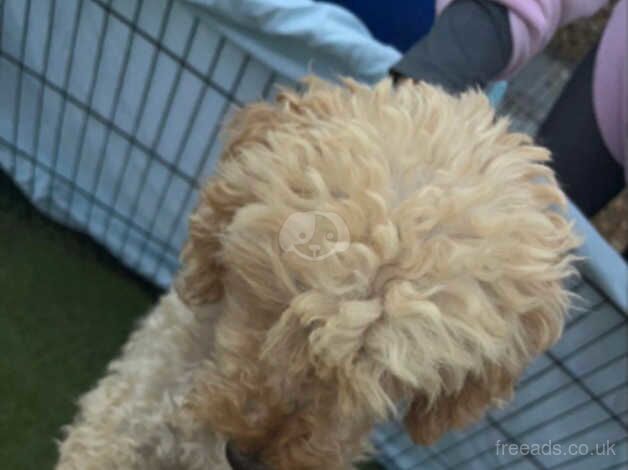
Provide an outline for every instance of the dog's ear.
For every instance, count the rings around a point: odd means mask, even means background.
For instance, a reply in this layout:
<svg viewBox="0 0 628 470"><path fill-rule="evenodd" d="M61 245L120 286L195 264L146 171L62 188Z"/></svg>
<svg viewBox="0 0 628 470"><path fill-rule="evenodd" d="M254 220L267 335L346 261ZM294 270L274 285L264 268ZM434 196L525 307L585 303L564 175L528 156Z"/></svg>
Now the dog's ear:
<svg viewBox="0 0 628 470"><path fill-rule="evenodd" d="M556 309L538 309L521 316L520 320L512 324L512 334L502 349L501 357L496 357L468 373L461 387L446 387L449 381L447 375L443 374L442 381L445 386L441 394L430 402L422 392L417 393L411 403L404 420L405 426L413 441L422 445L432 445L450 430L461 429L481 419L488 409L501 406L512 398L516 383L523 369L530 360L550 347L560 336L563 322L560 307Z"/></svg>
<svg viewBox="0 0 628 470"><path fill-rule="evenodd" d="M430 403L424 395L417 395L411 403L404 420L404 424L409 434L414 442L421 445L431 445L438 441L444 434L453 429L461 429L479 420L490 407L498 406L512 397L515 382L518 374L509 373L506 369L494 366L490 368L481 376L468 376L461 390L455 393L438 397L434 403Z"/></svg>
<svg viewBox="0 0 628 470"><path fill-rule="evenodd" d="M221 261L221 238L237 210L254 199L248 188L246 175L243 175L237 161L242 153L257 146L266 146L266 139L270 127L274 125L277 113L269 103L255 103L235 112L224 131L225 145L216 171L201 192L197 208L189 220L188 238L181 255L182 267L175 282L175 288L181 299L188 305L201 305L217 301L221 298L223 290L221 279L224 271Z"/></svg>
<svg viewBox="0 0 628 470"><path fill-rule="evenodd" d="M220 262L220 236L231 217L227 211L220 210L215 201L213 183L210 183L206 189L202 191L199 205L189 220L189 232L188 239L181 255L182 267L175 282L175 288L180 298L189 306L201 305L217 301L222 295L223 286L221 280L222 266Z"/></svg>

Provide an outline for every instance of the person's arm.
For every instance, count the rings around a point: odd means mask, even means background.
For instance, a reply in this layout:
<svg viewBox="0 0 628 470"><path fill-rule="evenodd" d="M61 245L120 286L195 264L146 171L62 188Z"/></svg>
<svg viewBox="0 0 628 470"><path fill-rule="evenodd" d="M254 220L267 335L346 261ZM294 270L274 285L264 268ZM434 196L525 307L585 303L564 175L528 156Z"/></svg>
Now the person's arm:
<svg viewBox="0 0 628 470"><path fill-rule="evenodd" d="M578 18L591 15L605 4L608 0L437 0L438 16L430 33L411 48L391 70L393 76L411 78L418 81L423 80L440 85L452 92L459 92L473 86L483 86L489 81L496 78L507 78L522 67L526 62L544 48L559 27Z"/></svg>
<svg viewBox="0 0 628 470"><path fill-rule="evenodd" d="M591 16L610 1L608 0L493 0L509 9L509 20L512 43L512 54L509 62L505 69L500 73L500 77L507 78L519 70L532 58L545 48L559 28L578 19ZM453 0L437 0L437 7L446 8Z"/></svg>
<svg viewBox="0 0 628 470"><path fill-rule="evenodd" d="M398 78L410 78L416 81L425 81L442 86L450 92L459 92L473 86L483 86L502 71L507 65L511 56L511 39L508 12L507 8L490 0L458 0L444 10L437 18L431 31L410 49L392 69L391 73Z"/></svg>

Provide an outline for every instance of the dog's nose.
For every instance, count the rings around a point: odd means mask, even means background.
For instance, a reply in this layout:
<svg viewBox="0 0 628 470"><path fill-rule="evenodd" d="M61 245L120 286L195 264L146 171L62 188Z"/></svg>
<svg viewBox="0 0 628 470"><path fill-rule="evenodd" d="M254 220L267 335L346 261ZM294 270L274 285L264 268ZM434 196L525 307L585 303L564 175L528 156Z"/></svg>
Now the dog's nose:
<svg viewBox="0 0 628 470"><path fill-rule="evenodd" d="M241 453L234 448L232 443L228 441L226 448L226 454L227 460L232 469L233 470L270 470L267 466L263 464L258 462L255 458Z"/></svg>
<svg viewBox="0 0 628 470"><path fill-rule="evenodd" d="M313 254L315 256L317 256L321 248L319 244L309 244L308 246L310 250Z"/></svg>

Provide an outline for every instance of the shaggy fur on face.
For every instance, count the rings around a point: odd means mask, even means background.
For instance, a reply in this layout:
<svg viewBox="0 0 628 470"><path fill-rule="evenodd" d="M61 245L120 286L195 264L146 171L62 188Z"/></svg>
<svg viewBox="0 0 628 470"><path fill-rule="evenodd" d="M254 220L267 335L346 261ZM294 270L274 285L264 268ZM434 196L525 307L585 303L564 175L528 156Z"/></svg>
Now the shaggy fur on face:
<svg viewBox="0 0 628 470"><path fill-rule="evenodd" d="M257 103L238 112L228 128L225 152L216 172L202 192L199 206L190 220L189 240L182 255L183 267L168 302L178 302L163 331L154 324L163 314L158 306L98 387L82 400L82 411L62 447L61 468L224 468L224 441L273 470L345 469L365 451L368 434L374 424L403 411L406 426L417 443L430 444L451 428L459 428L479 418L488 407L509 399L518 376L529 361L557 341L569 298L561 282L572 273L569 251L576 245L569 224L557 209L566 201L546 163L549 152L532 144L528 136L508 132L508 121L496 118L486 97L478 91L453 97L430 85L403 83L395 89L388 79L371 88L348 80L340 87L312 79L302 94L283 90L274 103ZM75 462L108 462L124 453L126 466L71 465Z"/></svg>

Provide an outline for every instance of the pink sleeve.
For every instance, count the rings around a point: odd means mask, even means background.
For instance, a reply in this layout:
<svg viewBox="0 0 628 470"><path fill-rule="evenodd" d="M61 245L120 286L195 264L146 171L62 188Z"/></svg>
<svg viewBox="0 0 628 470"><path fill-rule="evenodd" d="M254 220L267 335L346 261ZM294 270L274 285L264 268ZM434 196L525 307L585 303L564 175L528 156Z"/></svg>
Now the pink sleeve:
<svg viewBox="0 0 628 470"><path fill-rule="evenodd" d="M557 29L561 26L580 18L590 16L606 4L609 0L494 0L510 9L509 15L513 45L512 55L509 64L501 74L501 78L507 78L517 71L531 58L543 49L551 39ZM437 13L439 13L455 0L436 0Z"/></svg>

